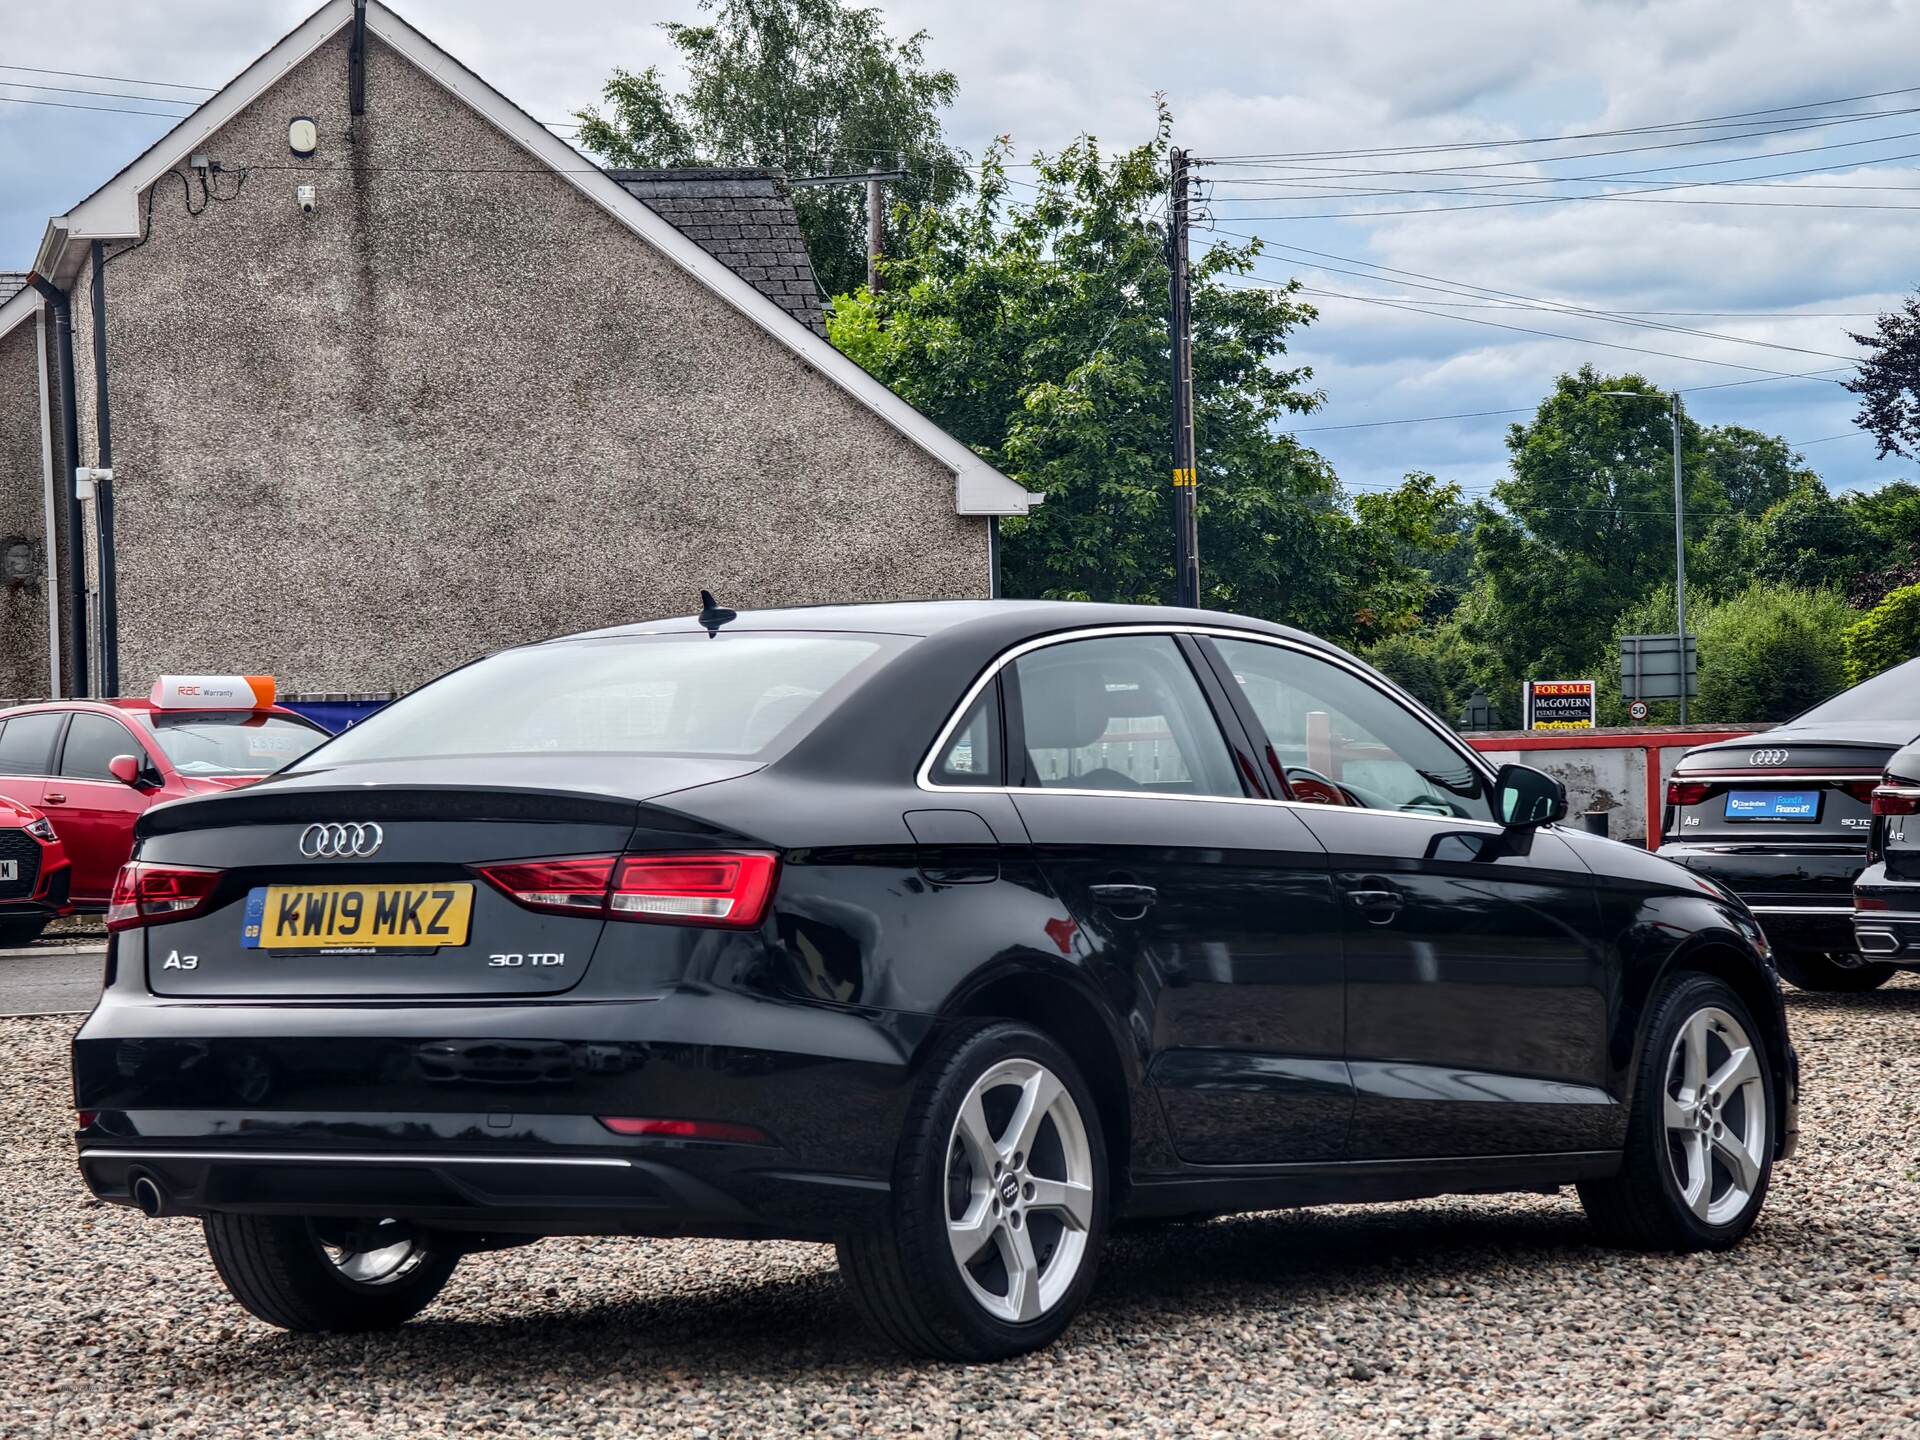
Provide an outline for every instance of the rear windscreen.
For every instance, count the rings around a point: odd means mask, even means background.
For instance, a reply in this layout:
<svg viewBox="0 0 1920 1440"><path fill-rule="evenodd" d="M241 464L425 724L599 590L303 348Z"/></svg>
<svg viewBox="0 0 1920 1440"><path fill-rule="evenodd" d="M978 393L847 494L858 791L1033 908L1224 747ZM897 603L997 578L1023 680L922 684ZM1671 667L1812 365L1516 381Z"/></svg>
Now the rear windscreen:
<svg viewBox="0 0 1920 1440"><path fill-rule="evenodd" d="M1811 722L1907 721L1920 731L1920 658L1915 658L1884 672L1796 716L1789 723L1797 728Z"/></svg>
<svg viewBox="0 0 1920 1440"><path fill-rule="evenodd" d="M825 712L837 694L906 642L893 636L751 632L719 635L629 636L559 642L503 652L465 667L378 711L328 745L303 768L377 760L531 752L757 756Z"/></svg>
<svg viewBox="0 0 1920 1440"><path fill-rule="evenodd" d="M326 733L302 721L276 715L252 713L155 713L146 717L157 740L178 774L206 778L264 775L276 771L326 741Z"/></svg>

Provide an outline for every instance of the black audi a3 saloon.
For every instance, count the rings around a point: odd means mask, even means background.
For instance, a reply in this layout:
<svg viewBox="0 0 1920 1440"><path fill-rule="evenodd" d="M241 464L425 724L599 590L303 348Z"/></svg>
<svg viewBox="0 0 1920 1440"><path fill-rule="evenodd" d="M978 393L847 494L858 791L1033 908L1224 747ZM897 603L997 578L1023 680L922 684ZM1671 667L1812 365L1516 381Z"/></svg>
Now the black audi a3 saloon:
<svg viewBox="0 0 1920 1440"><path fill-rule="evenodd" d="M1631 848L1560 826L1565 792L1539 771L1488 765L1407 695L1333 646L1280 626L1203 611L1033 602L944 602L700 615L601 631L495 653L419 689L249 790L152 809L115 890L105 991L74 1041L79 1167L96 1196L159 1216L198 1217L218 1274L256 1317L298 1331L398 1325L430 1302L463 1255L558 1235L784 1237L833 1242L858 1307L880 1334L911 1352L960 1360L1008 1356L1049 1342L1083 1304L1114 1221L1573 1185L1601 1235L1650 1250L1721 1249L1747 1233L1797 1132L1797 1065L1766 939L1743 904L1717 883Z"/></svg>
<svg viewBox="0 0 1920 1440"><path fill-rule="evenodd" d="M1886 983L1898 967L1857 948L1852 922L1854 882L1866 864L1872 795L1893 753L1920 735L1920 658L1882 673L1768 731L1696 748L1682 756L1667 784L1661 855L1728 886L1745 900L1773 942L1779 974L1803 990L1865 992Z"/></svg>

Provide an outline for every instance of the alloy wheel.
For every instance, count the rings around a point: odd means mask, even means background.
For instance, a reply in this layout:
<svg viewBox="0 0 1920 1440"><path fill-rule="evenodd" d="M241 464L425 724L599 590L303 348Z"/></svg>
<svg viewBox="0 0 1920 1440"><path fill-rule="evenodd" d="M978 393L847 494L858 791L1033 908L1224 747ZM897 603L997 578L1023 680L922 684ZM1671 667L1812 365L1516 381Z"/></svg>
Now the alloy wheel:
<svg viewBox="0 0 1920 1440"><path fill-rule="evenodd" d="M1742 1024L1724 1008L1704 1007L1690 1014L1677 1033L1667 1059L1663 1120L1672 1175L1682 1200L1699 1220L1715 1226L1730 1224L1742 1215L1759 1188L1770 1139L1765 1082L1756 1050Z"/></svg>
<svg viewBox="0 0 1920 1440"><path fill-rule="evenodd" d="M996 1063L972 1085L960 1107L950 1136L945 1175L946 1219L951 1252L969 1293L983 1309L1000 1320L1019 1323L1039 1319L1065 1296L1085 1262L1094 1195L1092 1154L1085 1123L1067 1088L1049 1069L1033 1060L1014 1058Z"/></svg>

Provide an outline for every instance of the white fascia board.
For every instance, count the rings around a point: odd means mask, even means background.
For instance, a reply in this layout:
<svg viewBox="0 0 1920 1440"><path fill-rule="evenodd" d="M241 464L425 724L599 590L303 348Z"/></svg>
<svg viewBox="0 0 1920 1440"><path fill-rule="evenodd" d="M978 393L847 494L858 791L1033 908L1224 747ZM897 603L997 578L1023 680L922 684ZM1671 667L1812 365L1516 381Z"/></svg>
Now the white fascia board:
<svg viewBox="0 0 1920 1440"><path fill-rule="evenodd" d="M0 338L10 333L18 326L38 313L44 302L38 291L30 283L0 306Z"/></svg>
<svg viewBox="0 0 1920 1440"><path fill-rule="evenodd" d="M955 474L955 511L968 515L1024 515L1039 498L984 463L969 448L903 400L663 218L581 154L419 32L389 8L375 0L368 8L368 29L589 198L853 398Z"/></svg>
<svg viewBox="0 0 1920 1440"><path fill-rule="evenodd" d="M288 35L185 118L109 181L65 215L54 218L49 224L34 268L62 284L78 269L83 246L95 240L110 241L138 239L141 232L140 194L170 169L187 158L287 72L307 58L352 19L353 0L328 0Z"/></svg>

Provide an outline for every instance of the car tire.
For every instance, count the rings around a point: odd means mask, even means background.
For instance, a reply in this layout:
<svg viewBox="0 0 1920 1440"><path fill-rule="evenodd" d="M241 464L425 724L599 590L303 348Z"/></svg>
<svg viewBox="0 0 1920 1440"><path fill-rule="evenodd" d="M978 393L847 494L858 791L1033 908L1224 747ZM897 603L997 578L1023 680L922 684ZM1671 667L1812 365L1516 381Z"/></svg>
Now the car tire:
<svg viewBox="0 0 1920 1440"><path fill-rule="evenodd" d="M989 1022L966 1026L947 1038L929 1059L914 1092L895 1164L888 1212L880 1224L838 1239L838 1261L864 1319L881 1336L908 1353L951 1361L991 1361L1039 1349L1057 1338L1081 1307L1094 1281L1108 1217L1107 1154L1094 1095L1067 1054L1042 1032L1018 1023Z"/></svg>
<svg viewBox="0 0 1920 1440"><path fill-rule="evenodd" d="M29 945L39 938L45 927L45 920L30 919L13 921L0 921L0 948L21 948Z"/></svg>
<svg viewBox="0 0 1920 1440"><path fill-rule="evenodd" d="M1776 965L1782 977L1801 990L1816 993L1860 993L1879 988L1897 973L1897 966L1881 962L1839 963L1826 952L1781 950L1776 953Z"/></svg>
<svg viewBox="0 0 1920 1440"><path fill-rule="evenodd" d="M209 1214L202 1220L207 1246L221 1280L235 1299L258 1319L295 1332L356 1332L395 1328L413 1317L437 1296L456 1267L460 1252L446 1243L394 1222L357 1222L276 1216Z"/></svg>
<svg viewBox="0 0 1920 1440"><path fill-rule="evenodd" d="M1690 971L1669 979L1650 1004L1646 1038L1635 1074L1622 1168L1614 1177L1580 1182L1577 1192L1591 1221L1605 1239L1631 1248L1664 1251L1723 1250L1737 1243L1751 1228L1763 1204L1773 1167L1777 1097L1767 1035L1731 988L1712 976Z"/></svg>

